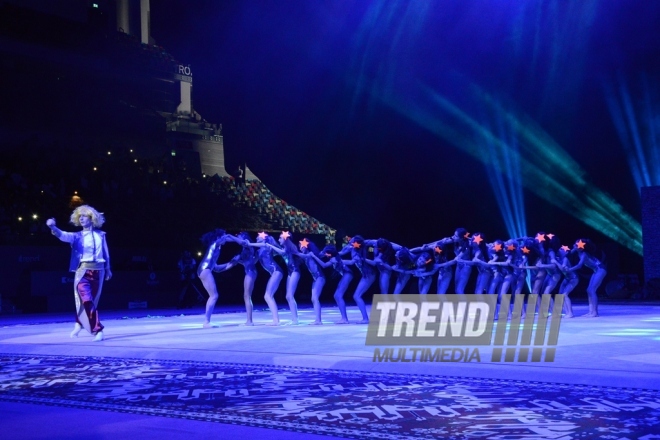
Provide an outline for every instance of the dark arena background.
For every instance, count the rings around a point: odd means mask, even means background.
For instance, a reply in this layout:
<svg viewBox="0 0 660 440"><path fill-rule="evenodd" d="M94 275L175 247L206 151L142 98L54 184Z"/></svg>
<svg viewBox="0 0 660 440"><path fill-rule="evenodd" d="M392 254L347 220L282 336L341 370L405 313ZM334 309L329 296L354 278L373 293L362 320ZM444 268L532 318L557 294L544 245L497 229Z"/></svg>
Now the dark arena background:
<svg viewBox="0 0 660 440"><path fill-rule="evenodd" d="M660 2L637 0L325 1L0 0L0 431L5 439L142 438L253 438L660 439L660 33ZM378 259L378 237L410 249L451 237L459 227L490 242L554 236L569 250L567 265L579 265L579 240L587 240L606 275L596 291L600 317L585 317L594 301L587 292L596 270L586 266L574 271L579 282L570 294L576 319L563 318L553 361L420 362L404 357L383 362L365 342L367 325L357 325L382 287L378 278L369 287L356 264L345 294L350 325L334 325L342 319L333 294L345 279L329 267L320 297L323 325L314 325L313 278L303 263L296 291L299 324L287 299L287 263L278 256L274 261L285 275L274 294L282 325L275 327L265 298L270 274L259 265L253 290L254 326L246 326L243 265L214 275L219 295L210 324L203 326L208 293L198 277L183 282L179 264L186 251L199 263L207 250L200 237L220 227L233 235L246 231L254 243L261 232L277 238L286 230L295 246L304 239L322 249L330 243L340 249L356 234L375 241L364 244L367 260ZM105 326L101 342L84 330L77 339L68 337L76 318L69 246L55 238L45 222L52 217L63 231L76 231L68 216L83 203L104 212L113 273L97 306ZM218 263L228 263L244 249L239 243L224 243ZM467 282L464 293L479 291L476 268ZM419 294L416 277L400 293ZM522 294L531 294L534 276L528 276ZM437 292L435 274L428 293ZM383 293L393 294L394 278ZM446 294L458 290L453 279Z"/></svg>

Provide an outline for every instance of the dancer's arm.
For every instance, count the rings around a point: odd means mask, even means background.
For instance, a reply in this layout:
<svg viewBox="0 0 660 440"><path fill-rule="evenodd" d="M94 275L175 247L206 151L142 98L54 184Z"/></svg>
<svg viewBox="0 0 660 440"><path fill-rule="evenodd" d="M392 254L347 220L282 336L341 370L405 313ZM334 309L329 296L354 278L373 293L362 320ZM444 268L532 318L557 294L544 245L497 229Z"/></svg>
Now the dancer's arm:
<svg viewBox="0 0 660 440"><path fill-rule="evenodd" d="M229 269L235 265L231 260L230 262L218 265L218 264L215 265L212 270L215 272L221 272L225 271Z"/></svg>
<svg viewBox="0 0 660 440"><path fill-rule="evenodd" d="M338 252L338 255L342 256L348 254L352 250L353 246L349 243L343 247L341 251Z"/></svg>
<svg viewBox="0 0 660 440"><path fill-rule="evenodd" d="M566 269L567 272L573 272L583 267L586 260L586 253L584 252L580 252L580 258L577 264L576 265Z"/></svg>
<svg viewBox="0 0 660 440"><path fill-rule="evenodd" d="M54 218L51 218L46 221L47 226L51 229L51 233L60 240L64 242L71 243L74 241L75 235L74 233L71 233L60 230L56 225L56 222Z"/></svg>
<svg viewBox="0 0 660 440"><path fill-rule="evenodd" d="M452 260L450 260L444 263L440 263L435 265L438 269L450 266L456 264L456 261Z"/></svg>
<svg viewBox="0 0 660 440"><path fill-rule="evenodd" d="M243 246L246 246L249 242L249 241L235 236L230 234L225 234L224 237L226 238L226 242L233 242Z"/></svg>
<svg viewBox="0 0 660 440"><path fill-rule="evenodd" d="M310 255L321 267L326 268L333 266L331 261L324 262L326 261L321 260L319 257L312 253L310 253L306 255Z"/></svg>

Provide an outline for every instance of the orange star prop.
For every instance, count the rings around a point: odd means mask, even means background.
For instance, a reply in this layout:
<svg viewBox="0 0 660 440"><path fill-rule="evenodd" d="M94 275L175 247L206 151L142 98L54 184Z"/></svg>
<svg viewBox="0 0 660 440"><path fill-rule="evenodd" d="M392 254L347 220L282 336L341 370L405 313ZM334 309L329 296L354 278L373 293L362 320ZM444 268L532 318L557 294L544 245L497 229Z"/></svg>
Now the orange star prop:
<svg viewBox="0 0 660 440"><path fill-rule="evenodd" d="M477 243L478 246L483 240L483 239L480 234L476 234L478 235L474 235L472 239L473 239L473 241Z"/></svg>
<svg viewBox="0 0 660 440"><path fill-rule="evenodd" d="M493 247L494 251L496 252L500 252L502 249L502 245L500 243L496 243Z"/></svg>
<svg viewBox="0 0 660 440"><path fill-rule="evenodd" d="M465 239L469 238L470 233L468 232L467 231L464 235L464 238L467 238Z"/></svg>
<svg viewBox="0 0 660 440"><path fill-rule="evenodd" d="M286 240L286 239L290 238L291 234L287 231L283 231L280 235L280 237Z"/></svg>
<svg viewBox="0 0 660 440"><path fill-rule="evenodd" d="M576 245L578 249L585 249L586 242L584 242L580 239L577 243L576 241Z"/></svg>
<svg viewBox="0 0 660 440"><path fill-rule="evenodd" d="M523 253L527 254L531 251L525 246L524 246L520 249L522 249Z"/></svg>
<svg viewBox="0 0 660 440"><path fill-rule="evenodd" d="M546 235L538 233L535 238L539 243L545 241L545 236Z"/></svg>
<svg viewBox="0 0 660 440"><path fill-rule="evenodd" d="M309 244L309 241L305 240L307 239L305 238L301 241L299 241L300 246L301 250L303 248L307 248Z"/></svg>
<svg viewBox="0 0 660 440"><path fill-rule="evenodd" d="M442 253L442 249L438 246L437 245L434 249L435 252L439 254Z"/></svg>
<svg viewBox="0 0 660 440"><path fill-rule="evenodd" d="M268 234L262 231L263 232L258 233L258 238L265 240L268 235Z"/></svg>
<svg viewBox="0 0 660 440"><path fill-rule="evenodd" d="M567 252L571 250L570 249L568 246L564 245L560 247L562 248L561 249Z"/></svg>
<svg viewBox="0 0 660 440"><path fill-rule="evenodd" d="M352 244L353 248L357 249L361 247L361 243L357 242L353 242Z"/></svg>
<svg viewBox="0 0 660 440"><path fill-rule="evenodd" d="M509 244L507 247L508 250L510 251L514 251L516 249L516 245L514 244Z"/></svg>
<svg viewBox="0 0 660 440"><path fill-rule="evenodd" d="M545 235L550 239L551 241L555 235L556 234L552 234L550 233Z"/></svg>
<svg viewBox="0 0 660 440"><path fill-rule="evenodd" d="M425 264L428 264L434 260L431 259L429 259L425 261Z"/></svg>

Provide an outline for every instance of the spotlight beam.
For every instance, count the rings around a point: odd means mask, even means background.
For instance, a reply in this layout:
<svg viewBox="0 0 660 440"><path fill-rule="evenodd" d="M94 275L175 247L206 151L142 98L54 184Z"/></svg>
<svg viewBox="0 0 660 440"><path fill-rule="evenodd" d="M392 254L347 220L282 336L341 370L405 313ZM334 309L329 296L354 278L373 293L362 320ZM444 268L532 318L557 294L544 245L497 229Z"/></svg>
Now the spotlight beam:
<svg viewBox="0 0 660 440"><path fill-rule="evenodd" d="M588 184L583 177L585 173L542 129L531 130L512 114L499 107L500 114L515 130L525 142L524 147L533 147L533 162L517 152L509 150L520 164L524 185L542 198L637 253L642 255L641 227L621 206L604 192ZM422 106L417 100L401 98L392 94L382 96L383 102L396 111L484 163L486 159L483 148L483 143L491 143L501 148L508 148L492 131L480 124L448 100L426 86L420 88L431 101L428 106ZM460 132L439 115L439 112L447 113L464 126ZM511 178L516 177L498 161L493 164L497 170ZM472 137L462 133L472 133Z"/></svg>

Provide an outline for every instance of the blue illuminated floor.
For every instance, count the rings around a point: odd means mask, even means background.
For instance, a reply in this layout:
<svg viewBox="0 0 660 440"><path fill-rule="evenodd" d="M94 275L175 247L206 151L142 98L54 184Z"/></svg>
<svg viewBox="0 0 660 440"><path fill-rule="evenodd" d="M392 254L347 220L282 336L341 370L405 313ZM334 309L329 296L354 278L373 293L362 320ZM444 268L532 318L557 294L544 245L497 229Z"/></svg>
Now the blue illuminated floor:
<svg viewBox="0 0 660 440"><path fill-rule="evenodd" d="M213 320L214 328L202 329L200 315L174 315L176 311L105 312L102 316L106 330L106 341L94 343L89 335L70 340L69 335L72 325L65 316L0 317L0 353L34 355L83 356L256 364L386 373L437 375L476 378L507 379L615 387L629 387L660 390L660 306L618 305L601 305L599 318L578 318L562 320L555 361L551 363L492 363L487 361L468 363L373 362L373 348L365 346L366 325L332 325L339 317L335 308L324 309L324 326L283 326L274 328L263 325L243 327L244 314L218 311ZM0 431L9 432L21 426L15 438L76 438L75 419L81 417L96 421L92 428L95 438L183 438L193 435L231 436L235 438L313 438L313 434L289 432L251 427L71 408L0 402L0 411L13 417L0 420ZM264 325L269 319L267 311L255 312L255 323ZM311 310L300 310L303 324L313 321ZM576 315L586 312L586 305L575 307ZM349 318L357 320L359 312L351 308ZM288 312L282 310L281 319L288 321ZM139 318L147 313L153 316Z"/></svg>

